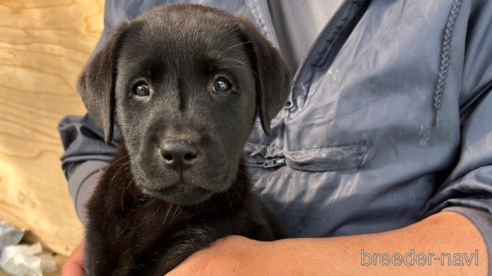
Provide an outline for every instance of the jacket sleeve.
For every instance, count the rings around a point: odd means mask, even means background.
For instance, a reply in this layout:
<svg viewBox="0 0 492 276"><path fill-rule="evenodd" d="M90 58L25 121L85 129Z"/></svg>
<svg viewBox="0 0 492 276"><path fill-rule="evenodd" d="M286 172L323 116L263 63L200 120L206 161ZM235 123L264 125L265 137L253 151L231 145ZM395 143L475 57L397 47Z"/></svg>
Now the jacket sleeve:
<svg viewBox="0 0 492 276"><path fill-rule="evenodd" d="M456 165L445 182L436 192L434 196L428 203L423 216L429 216L440 211L452 211L460 213L469 219L481 231L488 248L489 264L492 264L492 52L491 48L492 44L492 1L469 1L463 11L468 25L466 29L466 41L462 75L462 91L460 96L461 148Z"/></svg>
<svg viewBox="0 0 492 276"><path fill-rule="evenodd" d="M431 215L440 211L452 211L460 213L469 219L480 231L487 245L489 253L489 264L492 264L492 91L489 89L462 128L462 143L461 156L457 166L452 174L427 205L425 216Z"/></svg>
<svg viewBox="0 0 492 276"><path fill-rule="evenodd" d="M62 162L62 168L69 183L69 191L71 196L74 201L77 213L82 221L85 221L85 205L99 179L100 174L112 159L117 150L119 138L118 130L114 128L114 138L110 146L104 143L104 137L102 129L98 124L89 114L83 117L69 116L61 121L58 127L61 139L65 152L61 158Z"/></svg>

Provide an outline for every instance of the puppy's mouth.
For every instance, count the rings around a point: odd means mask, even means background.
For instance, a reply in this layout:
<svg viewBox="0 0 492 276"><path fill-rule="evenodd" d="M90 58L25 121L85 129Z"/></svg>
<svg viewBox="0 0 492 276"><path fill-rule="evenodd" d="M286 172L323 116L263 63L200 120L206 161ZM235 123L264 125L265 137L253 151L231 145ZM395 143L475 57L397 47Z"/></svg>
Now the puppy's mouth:
<svg viewBox="0 0 492 276"><path fill-rule="evenodd" d="M157 190L150 189L148 188L142 187L143 192L155 198L161 199L170 203L178 205L196 205L204 202L210 198L214 193L205 189L189 184L188 184L181 181L171 186L163 189Z"/></svg>

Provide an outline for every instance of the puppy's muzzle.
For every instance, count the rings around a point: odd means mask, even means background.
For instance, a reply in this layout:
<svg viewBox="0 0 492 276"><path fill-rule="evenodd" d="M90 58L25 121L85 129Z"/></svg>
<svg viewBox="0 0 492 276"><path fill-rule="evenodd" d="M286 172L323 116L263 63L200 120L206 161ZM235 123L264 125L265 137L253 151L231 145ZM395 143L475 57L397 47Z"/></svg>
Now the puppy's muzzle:
<svg viewBox="0 0 492 276"><path fill-rule="evenodd" d="M180 171L185 170L194 166L197 162L199 158L200 150L197 143L188 140L166 139L161 144L159 150L163 162L168 169Z"/></svg>

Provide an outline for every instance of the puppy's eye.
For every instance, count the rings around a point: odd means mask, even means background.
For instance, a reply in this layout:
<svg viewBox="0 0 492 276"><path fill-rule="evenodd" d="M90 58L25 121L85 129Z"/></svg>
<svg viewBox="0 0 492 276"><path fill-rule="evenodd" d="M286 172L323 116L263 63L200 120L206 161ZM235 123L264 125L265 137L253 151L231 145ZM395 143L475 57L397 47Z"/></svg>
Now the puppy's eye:
<svg viewBox="0 0 492 276"><path fill-rule="evenodd" d="M212 87L213 91L214 92L222 96L225 96L230 94L231 92L232 84L226 79L222 77L218 77L214 82L213 89Z"/></svg>
<svg viewBox="0 0 492 276"><path fill-rule="evenodd" d="M141 81L142 82L138 82L133 86L132 91L133 94L138 97L148 97L150 94L150 90L148 86L145 82Z"/></svg>

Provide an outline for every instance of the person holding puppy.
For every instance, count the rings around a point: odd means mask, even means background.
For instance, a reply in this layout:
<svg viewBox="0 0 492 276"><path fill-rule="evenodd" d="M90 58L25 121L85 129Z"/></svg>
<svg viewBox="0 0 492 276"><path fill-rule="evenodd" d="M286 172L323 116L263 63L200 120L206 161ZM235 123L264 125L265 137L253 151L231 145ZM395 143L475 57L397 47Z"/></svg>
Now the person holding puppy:
<svg viewBox="0 0 492 276"><path fill-rule="evenodd" d="M260 127L254 130L244 150L244 159L251 177L253 187L279 219L291 238L267 243L234 236L223 239L191 256L167 275L381 275L397 273L404 275L492 275L492 148L490 144L492 107L492 1L387 1L381 0L363 1L279 1L216 1L205 3L236 15L246 15L256 22L263 35L280 50L294 75L289 101L273 122L270 137L263 134ZM104 145L102 130L90 116L65 118L60 124L60 132L66 152L61 160L80 218L84 221L84 207L101 173L116 151L118 132L110 148ZM180 2L176 1L106 1L105 30L96 51L100 49L118 24L156 6ZM83 275L83 241L67 262L62 275Z"/></svg>

